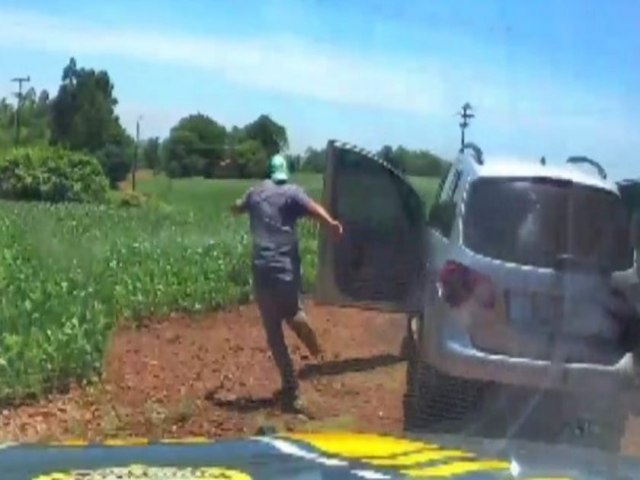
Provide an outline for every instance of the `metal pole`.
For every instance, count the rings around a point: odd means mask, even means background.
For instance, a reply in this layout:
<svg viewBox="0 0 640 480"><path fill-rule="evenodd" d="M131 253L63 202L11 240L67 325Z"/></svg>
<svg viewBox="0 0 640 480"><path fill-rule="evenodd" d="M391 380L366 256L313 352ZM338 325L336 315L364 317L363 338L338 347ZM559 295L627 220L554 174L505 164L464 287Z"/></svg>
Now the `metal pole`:
<svg viewBox="0 0 640 480"><path fill-rule="evenodd" d="M461 131L461 150L466 142L465 137L465 131L469 124L469 120L476 116L471 112L473 108L469 102L466 102L461 108L461 112L458 113L462 120L463 121L459 124Z"/></svg>
<svg viewBox="0 0 640 480"><path fill-rule="evenodd" d="M25 77L17 77L10 80L13 82L18 83L17 102L16 110L15 115L15 145L18 146L20 139L20 110L22 99L22 87L23 83L30 83L30 76Z"/></svg>
<svg viewBox="0 0 640 480"><path fill-rule="evenodd" d="M134 159L132 167L132 190L135 191L136 187L136 174L138 162L139 149L140 133L140 121L143 116L138 116L136 123L136 135L135 150Z"/></svg>

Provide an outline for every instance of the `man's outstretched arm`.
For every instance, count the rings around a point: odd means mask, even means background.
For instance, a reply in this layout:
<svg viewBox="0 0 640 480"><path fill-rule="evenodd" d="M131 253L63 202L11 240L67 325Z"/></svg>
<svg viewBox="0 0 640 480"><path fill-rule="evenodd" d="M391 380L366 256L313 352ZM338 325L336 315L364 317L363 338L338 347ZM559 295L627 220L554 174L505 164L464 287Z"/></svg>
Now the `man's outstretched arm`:
<svg viewBox="0 0 640 480"><path fill-rule="evenodd" d="M322 205L310 199L309 198L307 205L310 215L314 217L324 223L331 228L333 232L337 237L341 236L343 232L343 228L341 223L330 215Z"/></svg>
<svg viewBox="0 0 640 480"><path fill-rule="evenodd" d="M246 213L248 209L248 198L250 191L248 191L240 198L233 203L230 208L231 213L235 215Z"/></svg>
<svg viewBox="0 0 640 480"><path fill-rule="evenodd" d="M230 208L231 212L235 215L243 214L247 211L246 204L247 203L242 200L244 199L240 199L233 203Z"/></svg>

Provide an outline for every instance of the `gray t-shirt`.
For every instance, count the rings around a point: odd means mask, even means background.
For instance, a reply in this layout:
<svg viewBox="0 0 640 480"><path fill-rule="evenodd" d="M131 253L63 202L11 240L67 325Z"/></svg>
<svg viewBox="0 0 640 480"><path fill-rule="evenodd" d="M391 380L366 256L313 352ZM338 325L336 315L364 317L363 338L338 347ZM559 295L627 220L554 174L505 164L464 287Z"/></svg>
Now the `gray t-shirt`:
<svg viewBox="0 0 640 480"><path fill-rule="evenodd" d="M299 273L300 263L296 230L296 223L299 218L309 214L311 201L303 189L296 185L290 184L277 184L270 180L266 180L248 190L240 202L248 210L253 246L252 260L254 272L262 276L288 281L299 281Z"/></svg>

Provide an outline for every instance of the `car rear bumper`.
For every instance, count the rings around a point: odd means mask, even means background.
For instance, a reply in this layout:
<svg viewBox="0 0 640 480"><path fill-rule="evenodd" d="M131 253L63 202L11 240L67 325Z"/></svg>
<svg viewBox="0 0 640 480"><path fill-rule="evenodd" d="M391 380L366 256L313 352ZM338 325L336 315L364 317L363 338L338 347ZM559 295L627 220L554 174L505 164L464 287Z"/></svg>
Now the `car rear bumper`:
<svg viewBox="0 0 640 480"><path fill-rule="evenodd" d="M429 327L436 330L429 332L425 340L429 342L429 348L425 349L426 361L444 373L453 376L535 388L573 391L600 391L624 393L640 390L640 369L633 354L626 354L616 364L608 365L581 363L567 363L515 357L481 351L475 347L466 331L454 322L448 322L444 325L435 322Z"/></svg>

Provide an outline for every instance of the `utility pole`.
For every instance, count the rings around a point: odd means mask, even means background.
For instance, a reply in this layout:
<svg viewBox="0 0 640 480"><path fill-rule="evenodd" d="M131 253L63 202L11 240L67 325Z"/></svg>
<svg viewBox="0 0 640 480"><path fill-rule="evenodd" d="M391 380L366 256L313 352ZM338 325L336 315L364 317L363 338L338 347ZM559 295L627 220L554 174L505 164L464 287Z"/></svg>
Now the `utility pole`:
<svg viewBox="0 0 640 480"><path fill-rule="evenodd" d="M456 114L463 120L459 124L461 131L461 149L465 143L465 131L469 124L469 119L475 118L475 114L471 113L473 109L472 105L468 101L461 107L461 111Z"/></svg>
<svg viewBox="0 0 640 480"><path fill-rule="evenodd" d="M136 132L135 153L132 168L132 190L135 191L136 187L136 174L138 163L139 150L140 134L140 121L143 116L139 115L136 121Z"/></svg>
<svg viewBox="0 0 640 480"><path fill-rule="evenodd" d="M11 81L18 84L18 92L14 94L17 96L17 103L15 115L15 143L16 147L19 143L20 137L20 109L23 95L22 91L23 83L30 83L30 76L26 77L20 77L12 78Z"/></svg>

